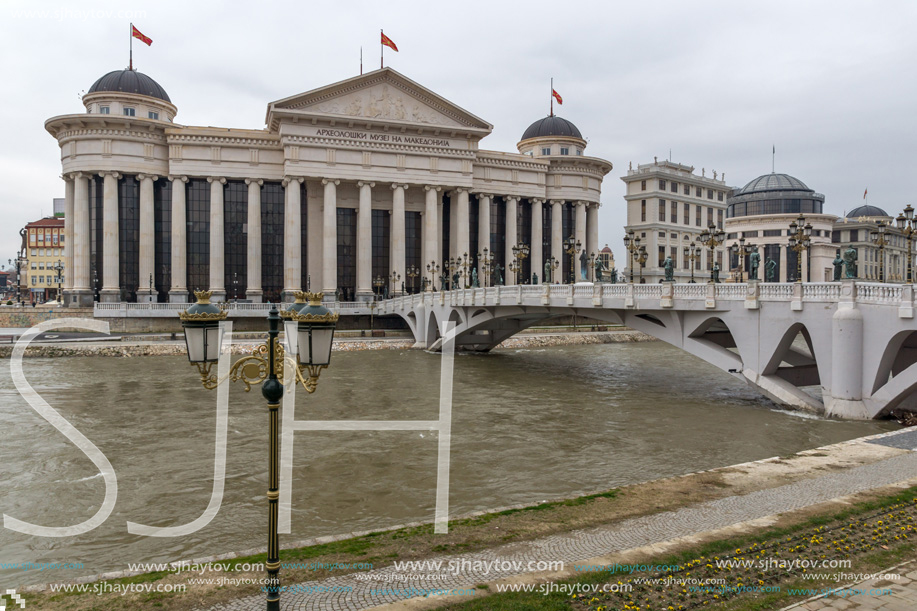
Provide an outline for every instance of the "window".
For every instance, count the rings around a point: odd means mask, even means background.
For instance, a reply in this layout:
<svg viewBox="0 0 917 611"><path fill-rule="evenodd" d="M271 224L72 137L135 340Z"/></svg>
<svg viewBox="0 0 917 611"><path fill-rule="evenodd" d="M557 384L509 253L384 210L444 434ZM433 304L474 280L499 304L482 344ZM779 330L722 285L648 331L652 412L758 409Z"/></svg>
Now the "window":
<svg viewBox="0 0 917 611"><path fill-rule="evenodd" d="M698 187L695 188L695 193L696 197L702 197L702 188L698 186Z"/></svg>
<svg viewBox="0 0 917 611"><path fill-rule="evenodd" d="M683 223L687 225L691 224L690 223L690 204L688 203L684 203L684 212Z"/></svg>
<svg viewBox="0 0 917 611"><path fill-rule="evenodd" d="M42 262L39 262L38 267L40 270L44 270L45 269L43 260Z"/></svg>
<svg viewBox="0 0 917 611"><path fill-rule="evenodd" d="M156 111L148 111L148 118L151 119L158 120L159 118L159 113Z"/></svg>
<svg viewBox="0 0 917 611"><path fill-rule="evenodd" d="M717 211L717 220L718 228L721 229L723 228L723 210L721 209Z"/></svg>
<svg viewBox="0 0 917 611"><path fill-rule="evenodd" d="M31 256L37 256L37 249L33 248L31 250Z"/></svg>
<svg viewBox="0 0 917 611"><path fill-rule="evenodd" d="M45 276L39 276L39 283L44 283L45 281Z"/></svg>
<svg viewBox="0 0 917 611"><path fill-rule="evenodd" d="M722 191L717 191L717 200L722 202L724 199L724 195Z"/></svg>
<svg viewBox="0 0 917 611"><path fill-rule="evenodd" d="M764 238L765 237L778 237L782 234L781 230L777 229L778 230L763 230L762 234Z"/></svg>
<svg viewBox="0 0 917 611"><path fill-rule="evenodd" d="M101 106L99 109L100 114L110 114L110 107L108 106Z"/></svg>
<svg viewBox="0 0 917 611"><path fill-rule="evenodd" d="M543 147L541 150L542 155L549 155L551 154L551 150L550 147Z"/></svg>
<svg viewBox="0 0 917 611"><path fill-rule="evenodd" d="M665 190L666 188L666 181L661 179L658 181L659 189L661 190Z"/></svg>
<svg viewBox="0 0 917 611"><path fill-rule="evenodd" d="M666 233L664 232L658 232L658 237L663 239L666 237Z"/></svg>
<svg viewBox="0 0 917 611"><path fill-rule="evenodd" d="M663 267L663 264L666 256L665 251L665 246L658 246L658 267Z"/></svg>
<svg viewBox="0 0 917 611"><path fill-rule="evenodd" d="M676 240L677 240L678 236L678 234L676 233L671 233L670 235L671 239Z"/></svg>
<svg viewBox="0 0 917 611"><path fill-rule="evenodd" d="M646 200L642 200L641 203L641 222L645 222L646 220Z"/></svg>
<svg viewBox="0 0 917 611"><path fill-rule="evenodd" d="M561 147L560 150L560 154L563 155L569 155L569 148L567 147Z"/></svg>
<svg viewBox="0 0 917 611"><path fill-rule="evenodd" d="M759 232L756 230L752 231L748 231L742 233L745 238L755 237L759 237Z"/></svg>
<svg viewBox="0 0 917 611"><path fill-rule="evenodd" d="M581 156L583 153L582 149L578 148L576 148L576 155Z"/></svg>
<svg viewBox="0 0 917 611"><path fill-rule="evenodd" d="M690 195L690 191L691 191L690 185L686 184L683 187L683 191L685 195Z"/></svg>
<svg viewBox="0 0 917 611"><path fill-rule="evenodd" d="M670 256L673 262L674 268L678 268L678 249L676 246L672 246L671 248L670 246Z"/></svg>
<svg viewBox="0 0 917 611"><path fill-rule="evenodd" d="M37 283L36 280L36 276L31 276L31 284L34 285Z"/></svg>
<svg viewBox="0 0 917 611"><path fill-rule="evenodd" d="M665 222L665 212L666 214L665 205L665 200L659 200L658 207L658 220L661 222Z"/></svg>
<svg viewBox="0 0 917 611"><path fill-rule="evenodd" d="M695 225L699 227L702 225L702 212L703 208L699 206L695 206ZM709 217L709 212L708 215Z"/></svg>
<svg viewBox="0 0 917 611"><path fill-rule="evenodd" d="M37 268L37 263L33 261L31 263L31 268L32 270L36 270Z"/></svg>
<svg viewBox="0 0 917 611"><path fill-rule="evenodd" d="M677 211L678 213L677 202L672 201L671 204L670 222L673 223L677 223Z"/></svg>
<svg viewBox="0 0 917 611"><path fill-rule="evenodd" d="M678 192L678 183L674 182L672 182L670 188L671 192L676 193Z"/></svg>
<svg viewBox="0 0 917 611"><path fill-rule="evenodd" d="M707 210L707 226L713 222L714 214L714 210L712 207L708 207Z"/></svg>
<svg viewBox="0 0 917 611"><path fill-rule="evenodd" d="M641 182L641 190L645 191L647 188L647 182L648 181L644 180L642 181Z"/></svg>
<svg viewBox="0 0 917 611"><path fill-rule="evenodd" d="M708 189L707 192L707 199L713 199L713 191L712 189Z"/></svg>
<svg viewBox="0 0 917 611"><path fill-rule="evenodd" d="M123 109L123 115L132 117L135 116L135 109L131 107L126 107L124 108Z"/></svg>
<svg viewBox="0 0 917 611"><path fill-rule="evenodd" d="M738 233L732 232L730 233L728 233L726 237L727 240L733 240L738 238Z"/></svg>

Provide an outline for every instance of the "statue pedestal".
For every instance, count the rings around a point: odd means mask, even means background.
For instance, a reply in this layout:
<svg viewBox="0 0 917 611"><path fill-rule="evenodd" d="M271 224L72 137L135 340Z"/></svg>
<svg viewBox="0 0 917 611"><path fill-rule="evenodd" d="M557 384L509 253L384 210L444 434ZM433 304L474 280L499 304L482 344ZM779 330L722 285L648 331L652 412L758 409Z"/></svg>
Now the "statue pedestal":
<svg viewBox="0 0 917 611"><path fill-rule="evenodd" d="M662 294L660 302L660 307L665 308L670 308L674 307L674 281L664 281L661 283L662 289Z"/></svg>

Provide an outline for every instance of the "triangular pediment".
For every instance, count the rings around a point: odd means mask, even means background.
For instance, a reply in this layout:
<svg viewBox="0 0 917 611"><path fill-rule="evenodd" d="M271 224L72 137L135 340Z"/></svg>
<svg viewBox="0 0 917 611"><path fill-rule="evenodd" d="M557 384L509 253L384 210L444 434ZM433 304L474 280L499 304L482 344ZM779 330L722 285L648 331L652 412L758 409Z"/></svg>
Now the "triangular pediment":
<svg viewBox="0 0 917 611"><path fill-rule="evenodd" d="M492 125L389 68L386 68L274 102L269 105L267 123L273 130L279 120L278 116L291 114L315 117L320 116L382 123L409 124L427 127L477 132L484 136L492 130Z"/></svg>

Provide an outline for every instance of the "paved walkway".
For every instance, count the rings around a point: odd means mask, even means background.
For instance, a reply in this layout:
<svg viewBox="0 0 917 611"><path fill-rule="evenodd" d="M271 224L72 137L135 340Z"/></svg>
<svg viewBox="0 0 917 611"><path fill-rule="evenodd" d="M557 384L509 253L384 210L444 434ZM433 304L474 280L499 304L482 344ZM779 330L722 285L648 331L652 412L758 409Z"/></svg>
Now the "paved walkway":
<svg viewBox="0 0 917 611"><path fill-rule="evenodd" d="M881 578L872 579L850 584L836 586L838 594L817 597L786 607L780 611L814 611L818 610L833 611L914 611L917 607L917 563L912 561L886 571L882 573L899 575L900 578L892 580Z"/></svg>
<svg viewBox="0 0 917 611"><path fill-rule="evenodd" d="M745 495L729 497L682 509L628 520L595 528L554 535L532 541L515 543L472 553L432 558L447 563L464 561L477 562L509 561L504 567L491 570L463 570L459 572L425 573L426 579L405 582L393 566L291 585L282 596L282 610L345 611L366 609L416 597L418 588L462 589L526 573L529 561L561 561L571 563L726 527L742 522L800 509L841 497L901 482L917 476L917 452L910 451L873 463ZM255 596L212 607L213 611L244 611L264 608L263 596ZM903 431L907 449L914 450L917 431ZM875 441L888 446L890 436ZM899 611L890 606L887 611Z"/></svg>

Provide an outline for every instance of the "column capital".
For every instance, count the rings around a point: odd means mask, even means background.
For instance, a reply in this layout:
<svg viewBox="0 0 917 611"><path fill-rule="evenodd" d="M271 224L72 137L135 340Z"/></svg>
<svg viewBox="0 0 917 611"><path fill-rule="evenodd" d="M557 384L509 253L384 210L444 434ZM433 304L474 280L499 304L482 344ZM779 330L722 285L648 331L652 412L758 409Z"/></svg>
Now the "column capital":
<svg viewBox="0 0 917 611"><path fill-rule="evenodd" d="M552 206L555 205L562 205L566 202L563 200L551 199L553 200L549 200L549 202Z"/></svg>
<svg viewBox="0 0 917 611"><path fill-rule="evenodd" d="M144 174L137 174L137 179L141 181L146 180L144 179L149 179L154 182L160 177L158 175Z"/></svg>
<svg viewBox="0 0 917 611"><path fill-rule="evenodd" d="M519 202L521 198L520 196L512 195L505 195L503 196L507 204L511 201L515 203Z"/></svg>
<svg viewBox="0 0 917 611"><path fill-rule="evenodd" d="M179 181L186 183L190 180L187 176L179 175L178 176L174 175L170 175L166 178L172 182Z"/></svg>
<svg viewBox="0 0 917 611"><path fill-rule="evenodd" d="M244 181L246 185L256 184L259 186L263 186L263 181L262 179L252 178L246 178L245 181Z"/></svg>
<svg viewBox="0 0 917 611"><path fill-rule="evenodd" d="M375 188L375 182L365 181L359 181L355 184L360 188L367 186L371 188Z"/></svg>
<svg viewBox="0 0 917 611"><path fill-rule="evenodd" d="M547 201L546 200L542 198L533 198L529 201L533 204L543 204Z"/></svg>
<svg viewBox="0 0 917 611"><path fill-rule="evenodd" d="M466 187L456 187L452 189L453 190L451 191L457 195L464 193L469 193L470 189Z"/></svg>
<svg viewBox="0 0 917 611"><path fill-rule="evenodd" d="M282 179L282 186L287 187L290 183L294 182L298 182L301 184L306 181L303 177L287 176Z"/></svg>
<svg viewBox="0 0 917 611"><path fill-rule="evenodd" d="M339 179L335 179L323 178L321 182L323 186L324 185L332 184L336 186L340 184L340 180Z"/></svg>
<svg viewBox="0 0 917 611"><path fill-rule="evenodd" d="M409 187L407 184L406 184L395 183L391 184L391 190L395 190L399 188L406 191Z"/></svg>
<svg viewBox="0 0 917 611"><path fill-rule="evenodd" d="M101 172L98 172L98 176L102 177L111 176L115 179L119 179L122 175L119 173L115 171L105 171Z"/></svg>
<svg viewBox="0 0 917 611"><path fill-rule="evenodd" d="M211 183L212 185L214 182L218 182L221 184L226 184L226 178L222 177L216 177L210 176L212 177L207 177L207 182Z"/></svg>
<svg viewBox="0 0 917 611"><path fill-rule="evenodd" d="M576 200L575 203L576 206L585 206L589 204L589 202L587 202L584 200Z"/></svg>
<svg viewBox="0 0 917 611"><path fill-rule="evenodd" d="M73 180L87 176L82 172L73 172L62 175L63 180Z"/></svg>
<svg viewBox="0 0 917 611"><path fill-rule="evenodd" d="M475 195L476 195L480 198L482 198L493 199L494 195L491 193L476 192Z"/></svg>
<svg viewBox="0 0 917 611"><path fill-rule="evenodd" d="M434 191L438 192L443 190L441 186L427 185L423 187L425 191Z"/></svg>

